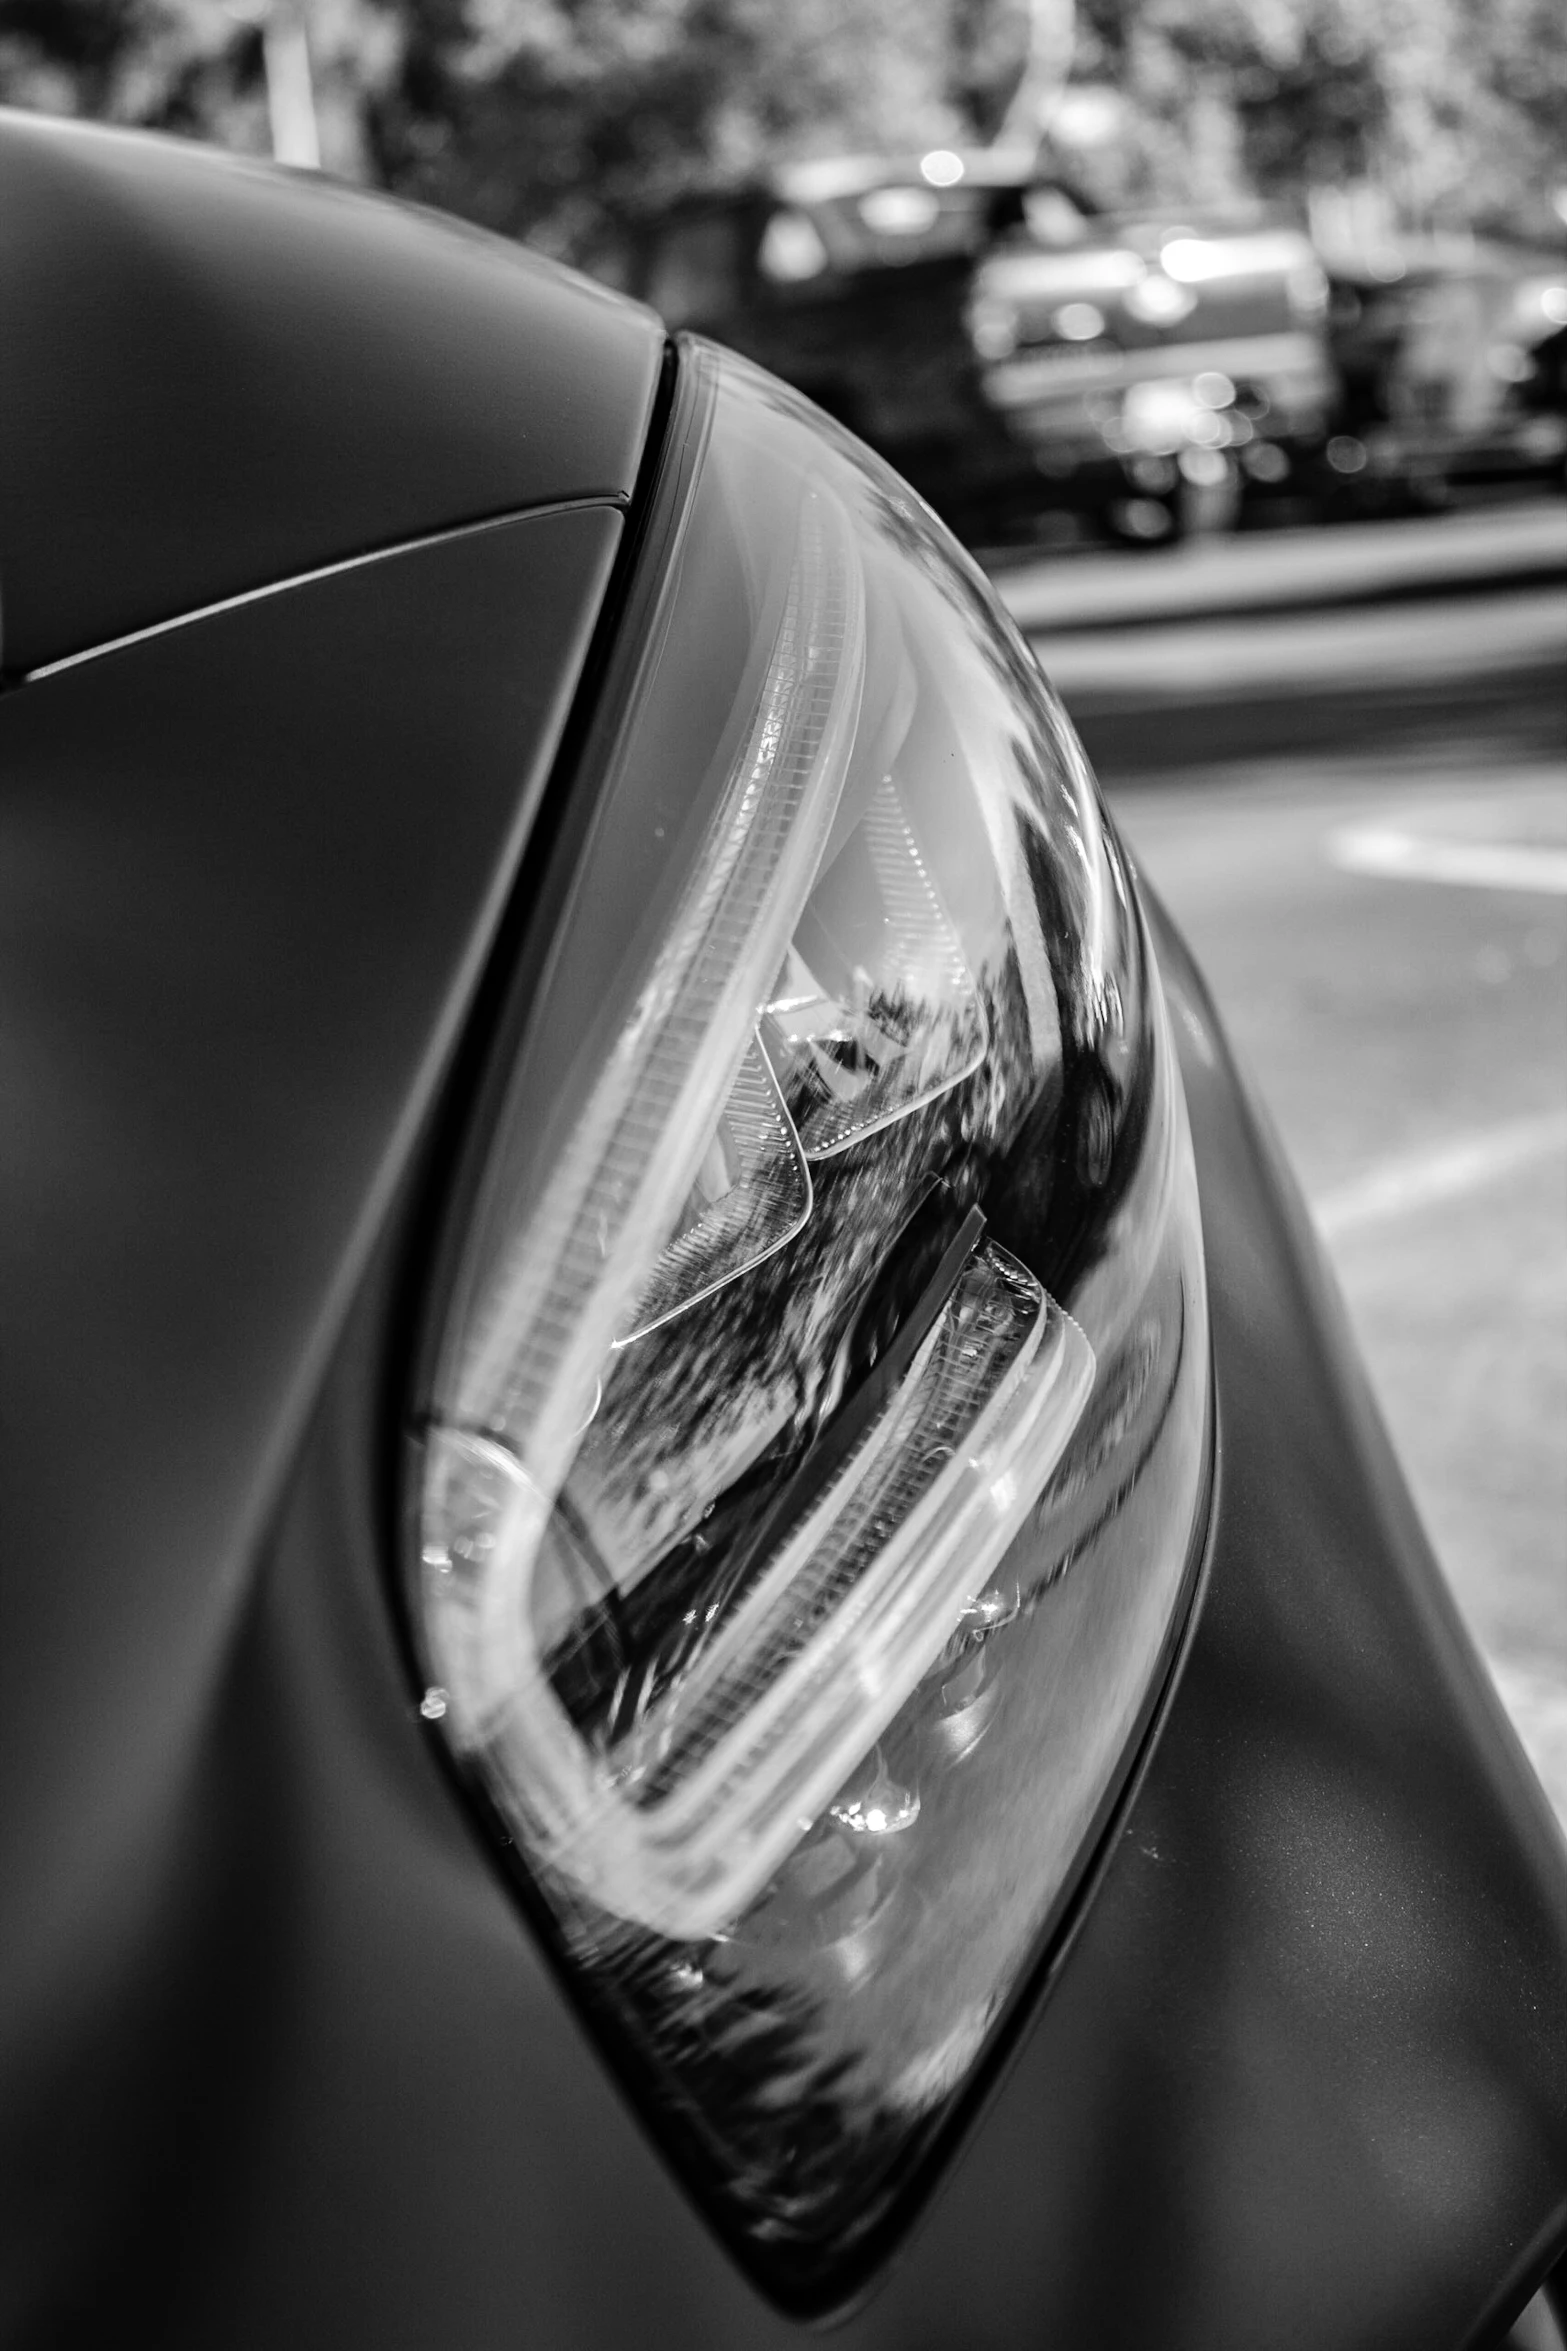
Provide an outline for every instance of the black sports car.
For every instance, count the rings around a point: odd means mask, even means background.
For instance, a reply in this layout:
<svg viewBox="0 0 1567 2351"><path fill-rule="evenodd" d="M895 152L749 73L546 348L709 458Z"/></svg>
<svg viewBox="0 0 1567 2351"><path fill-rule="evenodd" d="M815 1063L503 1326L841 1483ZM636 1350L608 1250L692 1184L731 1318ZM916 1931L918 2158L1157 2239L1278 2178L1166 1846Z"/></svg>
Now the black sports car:
<svg viewBox="0 0 1567 2351"><path fill-rule="evenodd" d="M0 130L0 1060L1 2336L8 2346L784 2346L827 2317L862 2351L1112 2345L1424 2351L1498 2341L1567 2245L1567 1860L1423 1542L1296 1193L1183 945L1131 872L1061 709L978 572L882 462L771 378L504 244L333 186L134 137L11 117Z"/></svg>

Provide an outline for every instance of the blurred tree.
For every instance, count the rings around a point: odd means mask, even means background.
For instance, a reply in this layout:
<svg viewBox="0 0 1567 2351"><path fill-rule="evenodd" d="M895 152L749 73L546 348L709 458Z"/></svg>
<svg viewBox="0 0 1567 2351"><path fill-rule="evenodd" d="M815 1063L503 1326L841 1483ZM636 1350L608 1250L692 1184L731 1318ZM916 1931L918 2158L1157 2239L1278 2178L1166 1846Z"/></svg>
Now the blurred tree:
<svg viewBox="0 0 1567 2351"><path fill-rule="evenodd" d="M732 183L777 157L989 137L1006 122L1034 42L1035 71L1046 100L1058 65L1039 71L1041 20L1072 29L1074 79L1119 94L1119 135L1075 162L1108 200L1223 198L1251 188L1274 196L1375 181L1416 222L1552 226L1549 193L1567 181L1567 10L1560 0L1074 0L888 0L348 0L277 0L305 17L323 162L582 258L603 255L625 217L689 186ZM272 0L0 0L0 98L209 137L254 153L271 149L261 29Z"/></svg>
<svg viewBox="0 0 1567 2351"><path fill-rule="evenodd" d="M944 8L893 0L731 0L403 0L404 49L401 72L372 108L376 159L387 181L501 228L532 231L545 244L581 252L607 224L692 185L731 183L775 156L950 139L962 131L964 60L948 56ZM997 13L975 5L971 19Z"/></svg>
<svg viewBox="0 0 1567 2351"><path fill-rule="evenodd" d="M1009 109L1018 96L1037 22L1036 0L951 0L946 12L946 94L970 134L985 143L1002 133ZM1070 68L1069 54L1063 67Z"/></svg>
<svg viewBox="0 0 1567 2351"><path fill-rule="evenodd" d="M1385 187L1396 211L1416 225L1547 226L1544 198L1567 174L1567 11L1558 0L1078 0L1077 73L1112 83L1125 94L1134 126L1130 156L1118 158L1127 193L1203 197L1254 189L1274 196L1368 180Z"/></svg>
<svg viewBox="0 0 1567 2351"><path fill-rule="evenodd" d="M0 0L0 99L12 104L209 138L243 152L269 154L273 147L262 52L268 0ZM364 135L366 104L395 69L402 45L398 0L295 0L307 22L323 165L350 176L365 176L371 166Z"/></svg>
<svg viewBox="0 0 1567 2351"><path fill-rule="evenodd" d="M570 253L591 250L622 217L691 185L731 183L776 156L989 136L999 124L1027 53L1032 0L724 0L289 0L307 22L324 162ZM213 137L244 151L270 151L262 36L270 0L0 0L0 96L9 102Z"/></svg>

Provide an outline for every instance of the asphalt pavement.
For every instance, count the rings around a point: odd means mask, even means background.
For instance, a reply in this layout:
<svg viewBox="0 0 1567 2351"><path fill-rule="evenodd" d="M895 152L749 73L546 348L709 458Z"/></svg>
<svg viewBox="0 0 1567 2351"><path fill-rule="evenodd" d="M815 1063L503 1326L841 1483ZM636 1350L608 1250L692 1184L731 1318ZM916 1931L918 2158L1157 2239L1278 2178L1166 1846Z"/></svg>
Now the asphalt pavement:
<svg viewBox="0 0 1567 2351"><path fill-rule="evenodd" d="M1008 560L998 574L1003 594L1022 627L1035 634L1151 625L1158 621L1251 617L1268 610L1334 609L1391 600L1437 600L1454 594L1561 583L1567 578L1567 501L1527 498L1404 520L1202 537L1131 553L1077 548L1042 559Z"/></svg>
<svg viewBox="0 0 1567 2351"><path fill-rule="evenodd" d="M1344 565L1346 533L1206 550L1183 573L1204 586L1180 615L1169 586L1138 584L1148 558L1129 558L1115 618L1099 630L1034 620L1031 633L1083 731L1134 855L1193 943L1311 1200L1432 1539L1538 1771L1567 1818L1567 501L1427 524L1387 524ZM1209 593L1220 574L1249 566L1259 594L1238 614ZM1025 618L1047 609L1042 587L1007 584ZM1444 544L1458 571L1443 590L1429 567ZM1356 592L1371 575L1396 584L1373 599ZM1329 600L1333 563L1343 565L1344 602ZM1281 582L1311 583L1292 612Z"/></svg>

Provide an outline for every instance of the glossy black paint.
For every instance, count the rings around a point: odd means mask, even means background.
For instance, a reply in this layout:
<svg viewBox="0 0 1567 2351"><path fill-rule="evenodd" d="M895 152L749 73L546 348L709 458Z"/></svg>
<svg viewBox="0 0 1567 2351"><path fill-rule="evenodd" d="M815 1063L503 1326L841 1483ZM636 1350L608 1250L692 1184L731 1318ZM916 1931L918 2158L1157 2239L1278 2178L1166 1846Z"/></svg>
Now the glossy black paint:
<svg viewBox="0 0 1567 2351"><path fill-rule="evenodd" d="M440 529L570 497L625 498L633 487L664 342L657 320L499 240L320 179L226 159L192 144L0 114L0 610L6 678L226 597Z"/></svg>
<svg viewBox="0 0 1567 2351"><path fill-rule="evenodd" d="M682 2198L584 2033L426 1742L395 1621L397 1423L437 1192L467 1091L454 1075L485 984L510 957L539 865L527 838L623 526L594 506L473 532L182 628L0 699L0 1755L0 2340L31 2346L146 2339L174 2346L674 2346L729 2351L802 2339L756 2300ZM1567 2237L1567 1860L1429 1557L1298 1201L1177 939L1158 925L1204 1189L1220 1448L1208 1582L1165 1727L1024 2046L899 2265L842 2334L857 2351L983 2351L1027 2343L1429 2351L1482 2339Z"/></svg>

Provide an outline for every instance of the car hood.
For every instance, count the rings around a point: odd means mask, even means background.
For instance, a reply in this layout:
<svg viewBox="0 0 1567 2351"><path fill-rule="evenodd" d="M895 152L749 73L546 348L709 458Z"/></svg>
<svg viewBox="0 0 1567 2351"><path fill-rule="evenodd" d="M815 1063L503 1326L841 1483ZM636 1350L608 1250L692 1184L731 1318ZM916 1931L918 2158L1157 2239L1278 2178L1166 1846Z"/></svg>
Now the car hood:
<svg viewBox="0 0 1567 2351"><path fill-rule="evenodd" d="M0 113L0 303L10 324L0 382L0 659L9 678L261 586L462 523L576 499L625 500L634 484L660 365L664 332L655 317L504 242L435 215L419 215L311 174L290 174L184 143ZM297 234L279 236L292 206Z"/></svg>

